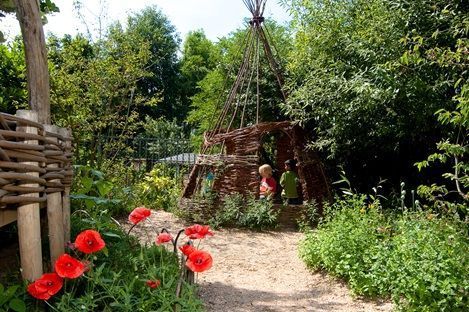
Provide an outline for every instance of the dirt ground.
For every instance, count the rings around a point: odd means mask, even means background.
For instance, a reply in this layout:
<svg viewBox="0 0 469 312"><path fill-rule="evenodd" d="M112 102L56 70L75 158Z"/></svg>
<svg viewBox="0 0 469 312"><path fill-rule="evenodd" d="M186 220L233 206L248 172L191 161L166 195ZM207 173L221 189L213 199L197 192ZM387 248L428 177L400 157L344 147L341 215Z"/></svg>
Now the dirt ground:
<svg viewBox="0 0 469 312"><path fill-rule="evenodd" d="M342 283L323 274L310 272L298 256L297 245L304 235L294 231L254 232L243 230L229 230L214 231L215 235L202 241L200 248L209 252L213 255L214 263L212 269L198 275L197 281L200 286L199 294L208 312L279 311L283 312L302 311L351 311L391 311L393 307L389 302L371 302L352 297L347 287ZM161 211L153 211L151 218L136 229L144 238L148 232L149 240L153 241L156 233L161 227L165 227L173 233L185 226L182 222L169 213Z"/></svg>

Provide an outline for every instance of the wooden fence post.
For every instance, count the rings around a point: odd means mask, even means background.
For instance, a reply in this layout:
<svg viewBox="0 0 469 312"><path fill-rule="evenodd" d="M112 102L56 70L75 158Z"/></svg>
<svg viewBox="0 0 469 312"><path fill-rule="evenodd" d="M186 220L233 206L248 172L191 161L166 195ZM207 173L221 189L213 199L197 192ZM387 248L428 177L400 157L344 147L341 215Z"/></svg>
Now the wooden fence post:
<svg viewBox="0 0 469 312"><path fill-rule="evenodd" d="M57 175L64 175L60 172L59 163L64 163L57 160L54 161L53 155L63 153L63 151L51 149L52 150L46 149L46 152L51 153L48 158L47 171L46 175L43 177L48 181L47 206L48 226L50 250L51 264L53 267L58 257L64 253L64 230L62 206L62 195L60 187L56 184L61 184L60 177ZM58 145L58 138L54 134L58 135L59 130L57 126L51 125L44 125L47 140L52 142L46 142L49 146L53 142Z"/></svg>
<svg viewBox="0 0 469 312"><path fill-rule="evenodd" d="M18 232L20 252L22 275L24 279L32 281L40 277L43 273L42 260L41 239L40 216L40 207L39 203L28 204L20 205L17 209ZM20 110L15 114L19 117L37 122L38 120L38 114L34 111ZM17 131L35 134L39 134L37 128L25 125L21 125L21 122L18 122ZM28 197L39 197L39 193L22 194L21 196ZM38 144L37 140L28 140L24 143L34 144ZM39 172L30 172L29 175L39 177ZM37 163L31 162L22 162L27 165L38 165ZM27 184L26 187L38 187L38 184Z"/></svg>
<svg viewBox="0 0 469 312"><path fill-rule="evenodd" d="M70 129L63 128L59 128L59 133L64 139L63 143L64 145L65 155L67 158L67 162L64 163L65 177L63 184L64 184L63 200L63 220L64 228L65 242L70 242L70 231L71 227L70 222L71 211L70 198L70 192L72 179L72 175L73 175L71 166L72 148L72 143L71 141L72 137Z"/></svg>

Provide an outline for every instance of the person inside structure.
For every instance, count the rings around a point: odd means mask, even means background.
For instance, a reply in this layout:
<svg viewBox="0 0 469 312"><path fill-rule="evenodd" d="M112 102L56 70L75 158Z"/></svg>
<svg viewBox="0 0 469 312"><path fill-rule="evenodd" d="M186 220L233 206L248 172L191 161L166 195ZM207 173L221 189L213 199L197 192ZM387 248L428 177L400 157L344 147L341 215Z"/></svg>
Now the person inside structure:
<svg viewBox="0 0 469 312"><path fill-rule="evenodd" d="M300 203L298 192L298 177L295 171L296 167L296 163L294 159L290 159L285 162L285 171L282 175L280 179L280 184L283 188L282 193L282 197L286 200L289 205L299 205Z"/></svg>
<svg viewBox="0 0 469 312"><path fill-rule="evenodd" d="M259 191L260 195L260 199L272 199L275 197L277 186L277 184L275 180L272 176L273 171L271 166L267 164L265 164L259 167L259 174L261 175L262 179L260 185Z"/></svg>
<svg viewBox="0 0 469 312"><path fill-rule="evenodd" d="M215 166L210 166L206 175L205 176L203 186L203 191L202 193L204 197L208 196L212 191L214 181L215 177Z"/></svg>

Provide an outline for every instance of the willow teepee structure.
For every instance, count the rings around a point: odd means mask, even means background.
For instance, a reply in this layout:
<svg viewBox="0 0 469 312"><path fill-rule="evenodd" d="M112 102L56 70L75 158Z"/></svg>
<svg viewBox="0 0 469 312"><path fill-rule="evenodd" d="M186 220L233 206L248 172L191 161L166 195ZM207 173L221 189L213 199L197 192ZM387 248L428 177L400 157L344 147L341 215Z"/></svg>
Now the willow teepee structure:
<svg viewBox="0 0 469 312"><path fill-rule="evenodd" d="M239 70L222 109L211 130L204 134L204 142L183 194L181 202L184 206L192 208L202 208L202 212L206 212L197 199L201 198L206 190L207 177L209 172L213 180L210 184L211 194L220 199L227 195L235 193L246 194L258 194L259 185L258 166L265 162L266 141L275 152L271 154L271 164L280 176L284 168L284 162L288 159L296 159L302 200L315 200L320 201L330 193L321 161L315 152L306 149L307 135L303 129L293 122L287 120L263 121L260 113L262 103L261 76L260 64L266 61L274 75L278 89L279 100L286 101L287 97L283 87L284 81L280 67L270 43L272 37L265 27L263 14L267 0L242 0L253 15L248 24L242 60Z"/></svg>

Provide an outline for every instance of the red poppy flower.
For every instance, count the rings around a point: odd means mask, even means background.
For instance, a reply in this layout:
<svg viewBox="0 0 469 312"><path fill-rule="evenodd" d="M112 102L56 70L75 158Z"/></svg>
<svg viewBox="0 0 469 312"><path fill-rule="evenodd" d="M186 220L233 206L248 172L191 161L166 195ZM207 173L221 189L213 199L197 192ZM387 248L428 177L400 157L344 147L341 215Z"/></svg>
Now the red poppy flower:
<svg viewBox="0 0 469 312"><path fill-rule="evenodd" d="M156 243L157 245L161 244L166 243L172 240L172 238L171 234L167 233L161 233L157 236Z"/></svg>
<svg viewBox="0 0 469 312"><path fill-rule="evenodd" d="M148 280L146 283L146 285L150 287L152 289L154 289L160 286L161 282L160 280L154 280L156 281Z"/></svg>
<svg viewBox="0 0 469 312"><path fill-rule="evenodd" d="M137 207L131 212L128 219L129 219L129 222L135 225L139 223L147 218L151 215L151 211L148 209L144 207Z"/></svg>
<svg viewBox="0 0 469 312"><path fill-rule="evenodd" d="M186 263L186 265L191 271L196 272L202 272L207 270L211 268L213 262L212 258L210 254L204 251L198 250L196 250L189 254L188 259Z"/></svg>
<svg viewBox="0 0 469 312"><path fill-rule="evenodd" d="M63 285L63 279L55 273L45 273L38 279L29 285L28 284L27 290L31 296L37 299L48 300L52 296L59 292Z"/></svg>
<svg viewBox="0 0 469 312"><path fill-rule="evenodd" d="M179 248L184 255L189 256L190 254L196 250L196 248L191 245L187 244L184 245Z"/></svg>
<svg viewBox="0 0 469 312"><path fill-rule="evenodd" d="M82 252L88 254L93 253L99 251L105 247L105 243L101 236L97 231L91 230L85 230L79 234L76 238L75 243L75 247Z"/></svg>
<svg viewBox="0 0 469 312"><path fill-rule="evenodd" d="M79 277L84 273L86 268L85 264L67 254L64 254L59 257L55 263L55 271L60 277L73 279Z"/></svg>
<svg viewBox="0 0 469 312"><path fill-rule="evenodd" d="M206 237L207 236L213 236L213 234L210 230L210 226L204 226L197 224L193 225L193 226L186 228L185 233L190 239L202 239Z"/></svg>

